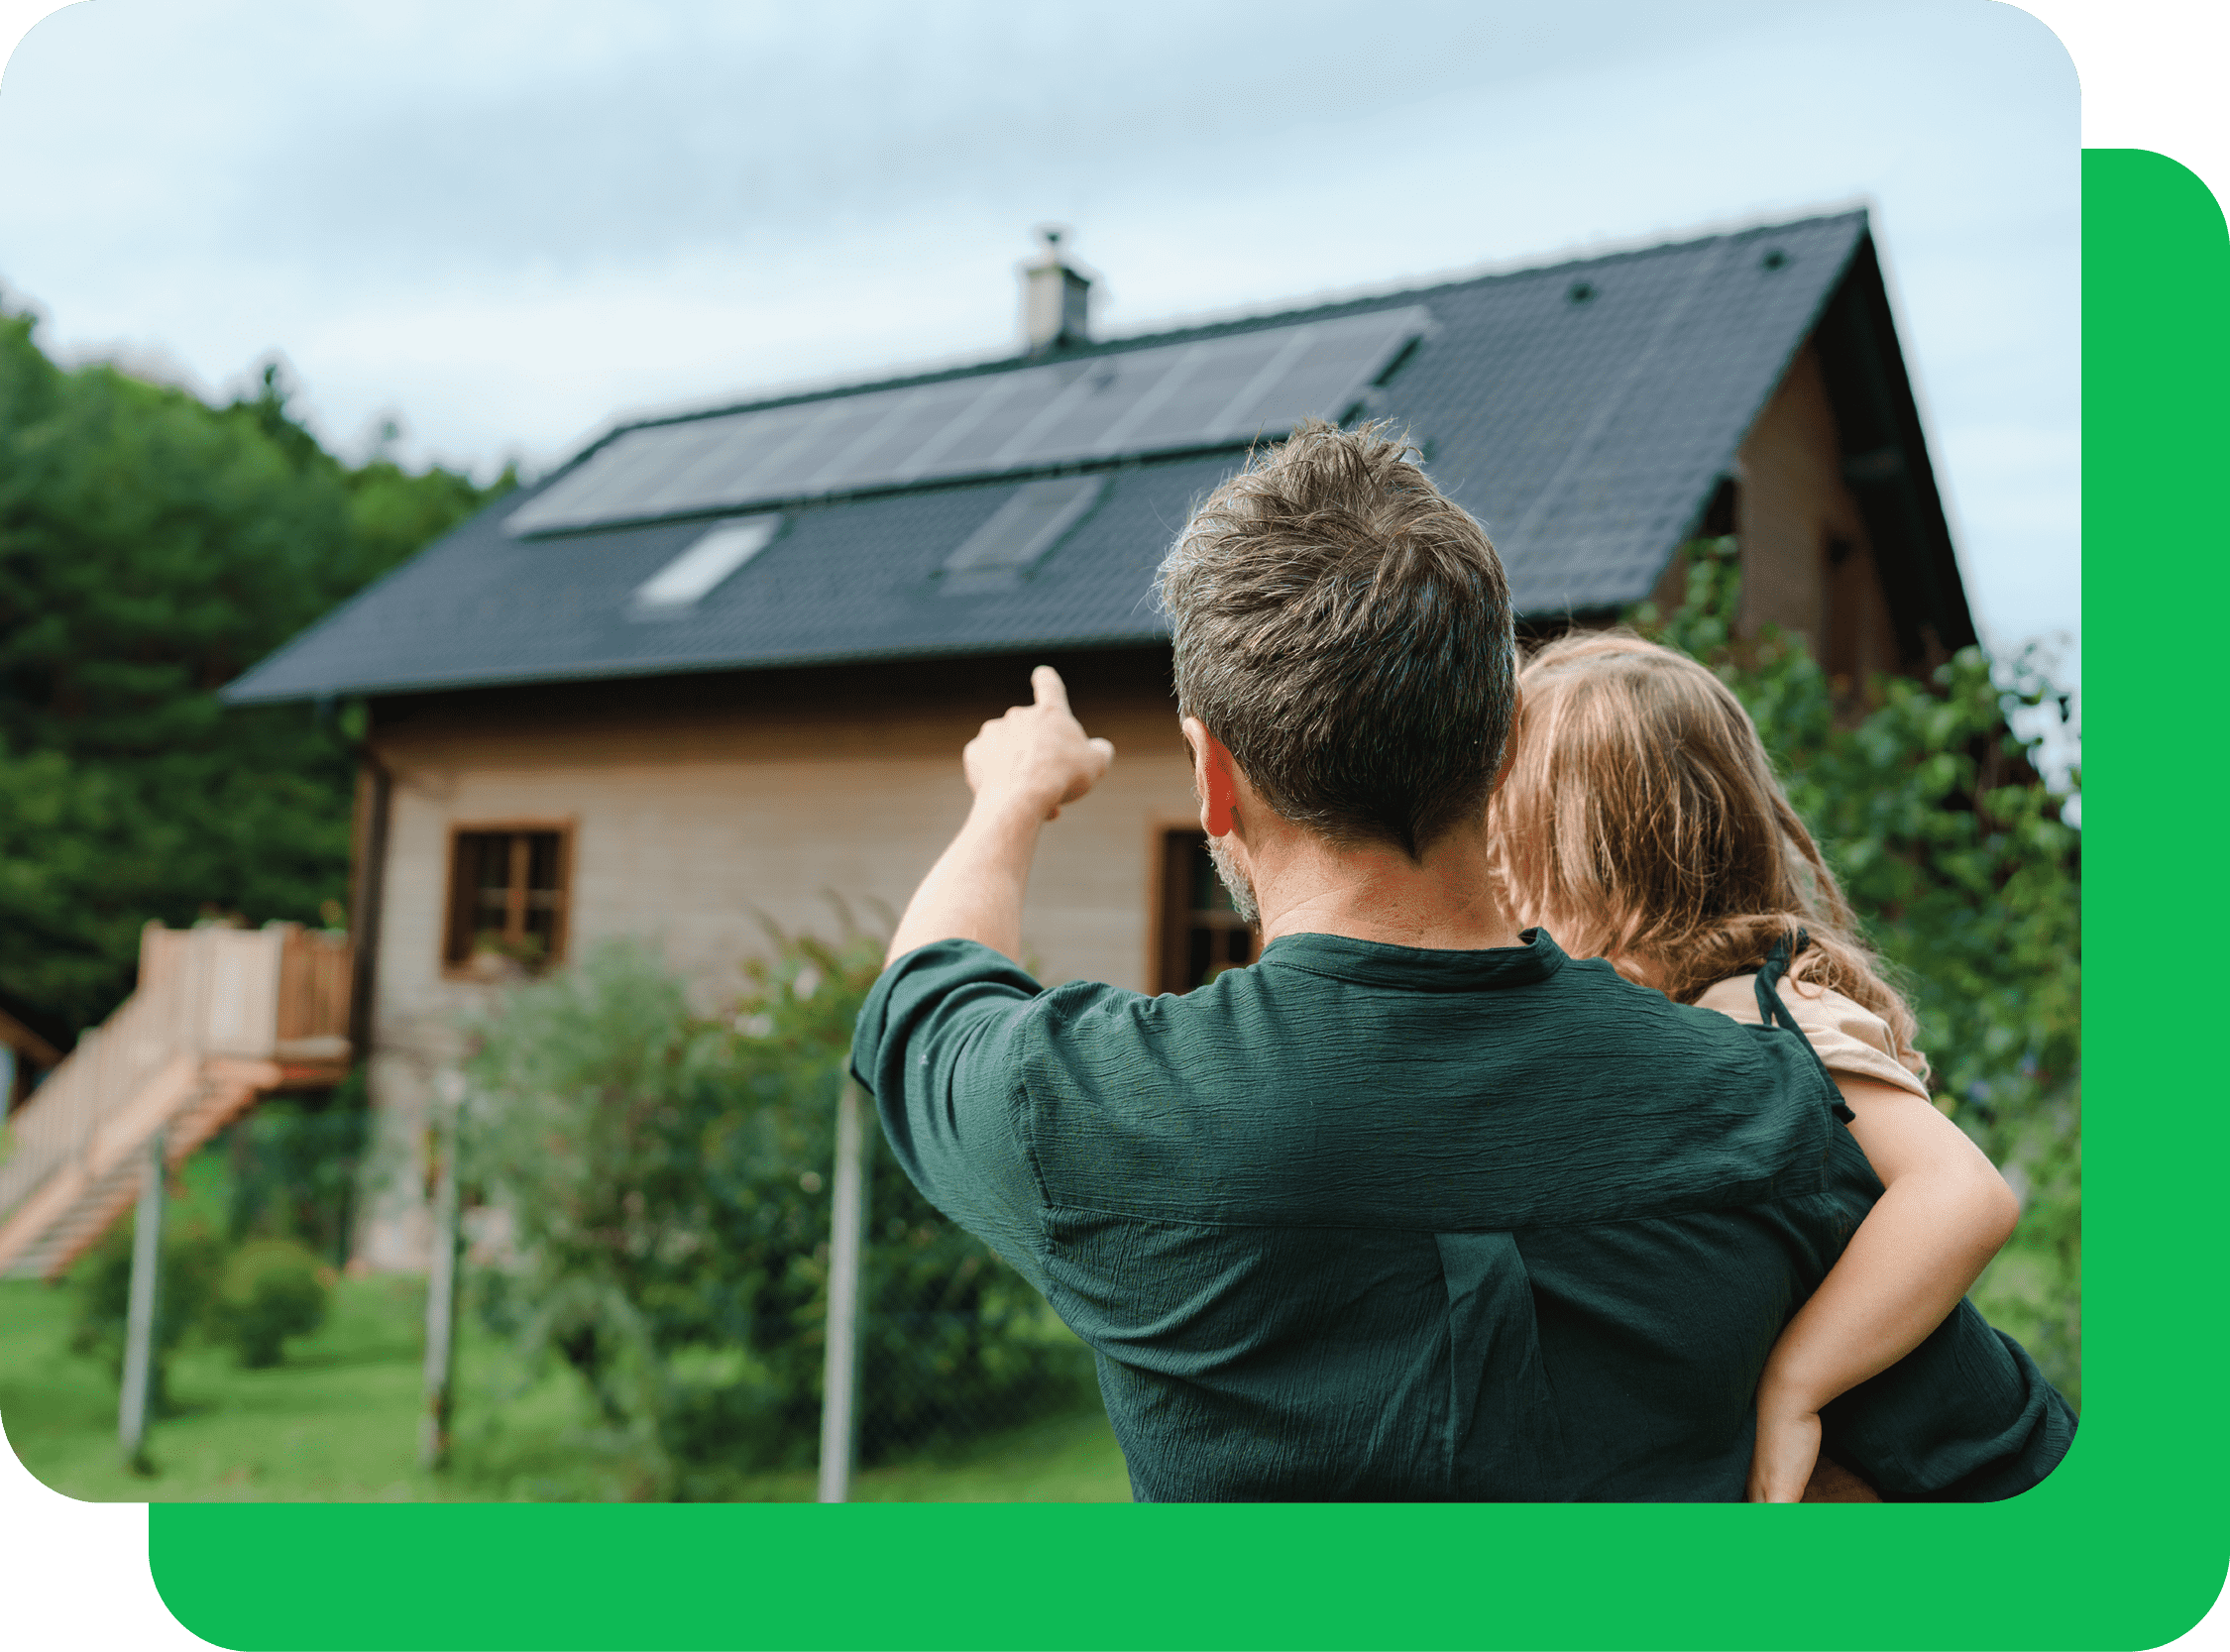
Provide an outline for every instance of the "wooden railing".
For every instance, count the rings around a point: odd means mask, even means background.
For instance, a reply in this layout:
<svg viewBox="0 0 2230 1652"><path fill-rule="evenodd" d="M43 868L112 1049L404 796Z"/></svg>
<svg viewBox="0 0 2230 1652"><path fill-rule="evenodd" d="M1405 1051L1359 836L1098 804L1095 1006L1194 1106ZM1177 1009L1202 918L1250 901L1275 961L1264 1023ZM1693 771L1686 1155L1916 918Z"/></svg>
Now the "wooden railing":
<svg viewBox="0 0 2230 1652"><path fill-rule="evenodd" d="M329 1085L347 1071L351 955L348 939L283 924L253 932L218 928L171 931L153 924L143 933L139 988L101 1027L88 1033L8 1122L8 1153L0 1164L0 1274L56 1277L98 1239L136 1197L144 1150L157 1131L165 1132L165 1157L174 1165L264 1095L278 1089Z"/></svg>

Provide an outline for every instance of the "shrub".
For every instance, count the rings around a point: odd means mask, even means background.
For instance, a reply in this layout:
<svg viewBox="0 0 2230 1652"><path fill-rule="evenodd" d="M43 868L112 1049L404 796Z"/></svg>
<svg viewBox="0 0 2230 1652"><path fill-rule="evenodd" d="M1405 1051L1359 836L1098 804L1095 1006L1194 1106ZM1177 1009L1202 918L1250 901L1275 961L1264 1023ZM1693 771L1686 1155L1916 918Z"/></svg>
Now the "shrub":
<svg viewBox="0 0 2230 1652"><path fill-rule="evenodd" d="M167 1388L167 1359L187 1334L205 1323L224 1264L222 1239L203 1221L167 1222L162 1250L155 1355L150 1375L150 1414L167 1414L172 1409ZM119 1223L70 1273L79 1302L69 1347L101 1360L120 1383L126 1348L128 1310L137 1218Z"/></svg>
<svg viewBox="0 0 2230 1652"><path fill-rule="evenodd" d="M211 1330L235 1351L242 1367L261 1370L280 1364L284 1338L314 1331L323 1323L328 1305L327 1271L314 1254L295 1241L268 1238L245 1241L225 1262L211 1307Z"/></svg>
<svg viewBox="0 0 2230 1652"><path fill-rule="evenodd" d="M633 1495L719 1496L742 1472L814 1461L821 1407L835 1112L854 1016L882 961L879 942L855 935L836 945L779 936L776 957L752 966L750 991L728 1016L692 1016L681 984L639 943L606 943L560 974L516 987L479 1030L462 1156L467 1179L509 1210L521 1266L478 1280L484 1314L532 1364L554 1353L583 1376L611 1446L630 1463L622 1487ZM886 1154L872 1158L861 1413L864 1457L957 1439L1066 1400L1088 1382L1088 1361L1032 1289L923 1200Z"/></svg>

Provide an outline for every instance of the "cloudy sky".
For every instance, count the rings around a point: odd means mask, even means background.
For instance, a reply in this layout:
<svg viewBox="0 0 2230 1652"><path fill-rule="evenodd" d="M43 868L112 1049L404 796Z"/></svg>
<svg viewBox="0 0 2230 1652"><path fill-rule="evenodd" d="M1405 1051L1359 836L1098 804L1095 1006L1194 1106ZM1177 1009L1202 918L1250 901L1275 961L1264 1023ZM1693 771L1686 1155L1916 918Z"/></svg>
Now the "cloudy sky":
<svg viewBox="0 0 2230 1652"><path fill-rule="evenodd" d="M91 0L40 23L0 78L0 285L63 358L103 357L221 397L280 355L317 429L344 452L363 453L392 419L407 460L544 468L620 415L1005 351L1016 331L1016 268L1041 220L1074 225L1076 253L1103 275L1094 326L1118 333L1853 203L1871 204L1978 618L1995 644L2078 635L2077 85L2066 55L2042 24L1993 0L1579 0L1560 6L1416 0L1399 7L1139 0L1123 5L630 0L626 5L508 0Z"/></svg>

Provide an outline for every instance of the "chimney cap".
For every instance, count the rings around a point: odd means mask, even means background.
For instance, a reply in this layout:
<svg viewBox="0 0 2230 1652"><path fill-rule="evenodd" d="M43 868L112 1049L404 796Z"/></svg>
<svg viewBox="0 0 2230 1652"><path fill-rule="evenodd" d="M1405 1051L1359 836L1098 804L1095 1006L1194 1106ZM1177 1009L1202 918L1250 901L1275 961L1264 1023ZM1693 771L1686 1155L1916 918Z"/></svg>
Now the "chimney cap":
<svg viewBox="0 0 2230 1652"><path fill-rule="evenodd" d="M1088 308L1093 276L1067 256L1063 245L1074 233L1066 225L1044 222L1033 228L1043 247L1038 258L1022 266L1022 327L1025 349L1033 355L1089 341Z"/></svg>

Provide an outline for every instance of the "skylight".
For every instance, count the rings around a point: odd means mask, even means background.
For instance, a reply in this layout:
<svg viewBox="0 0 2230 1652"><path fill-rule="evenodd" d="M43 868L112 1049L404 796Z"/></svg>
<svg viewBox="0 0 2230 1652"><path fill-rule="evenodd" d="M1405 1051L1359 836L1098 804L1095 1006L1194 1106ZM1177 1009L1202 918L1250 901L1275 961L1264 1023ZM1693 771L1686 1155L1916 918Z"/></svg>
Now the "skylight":
<svg viewBox="0 0 2230 1652"><path fill-rule="evenodd" d="M764 548L772 539L782 520L779 513L722 521L696 540L634 591L630 606L636 617L663 617L683 614Z"/></svg>
<svg viewBox="0 0 2230 1652"><path fill-rule="evenodd" d="M1019 583L1021 576L1042 559L1099 498L1109 480L1105 473L1046 479L1022 485L992 516L948 557L943 565L944 589L948 594L1012 588Z"/></svg>

